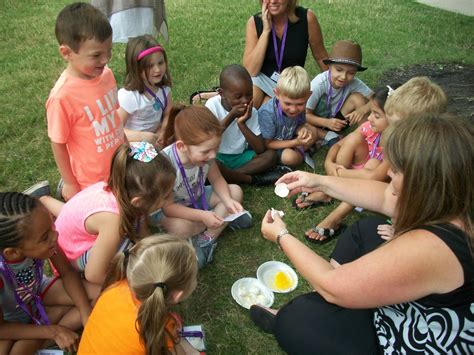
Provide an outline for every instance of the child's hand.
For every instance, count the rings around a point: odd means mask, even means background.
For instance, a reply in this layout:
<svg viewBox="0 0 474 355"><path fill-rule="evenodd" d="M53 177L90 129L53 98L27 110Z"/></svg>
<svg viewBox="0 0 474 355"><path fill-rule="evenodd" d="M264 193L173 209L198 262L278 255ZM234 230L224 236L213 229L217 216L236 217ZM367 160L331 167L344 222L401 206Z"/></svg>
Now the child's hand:
<svg viewBox="0 0 474 355"><path fill-rule="evenodd" d="M250 101L250 103L246 105L246 107L245 111L243 115L237 118L237 123L240 124L245 124L245 123L252 115L253 101Z"/></svg>
<svg viewBox="0 0 474 355"><path fill-rule="evenodd" d="M62 188L61 194L65 201L67 201L73 197L76 194L81 191L80 186L76 183L74 183L70 184L65 182Z"/></svg>
<svg viewBox="0 0 474 355"><path fill-rule="evenodd" d="M152 144L153 145L159 144L159 139L160 139L159 135L151 132L141 132L143 142L144 141L146 141Z"/></svg>
<svg viewBox="0 0 474 355"><path fill-rule="evenodd" d="M298 132L297 138L300 145L306 146L310 144L313 138L312 133L312 132L305 127L302 127Z"/></svg>
<svg viewBox="0 0 474 355"><path fill-rule="evenodd" d="M231 214L237 213L243 211L243 208L239 202L233 199L229 199L227 200L223 200L223 202L228 212Z"/></svg>
<svg viewBox="0 0 474 355"><path fill-rule="evenodd" d="M336 163L328 161L329 162L325 162L325 169L328 176L337 176L337 167L338 165Z"/></svg>
<svg viewBox="0 0 474 355"><path fill-rule="evenodd" d="M353 125L357 125L362 122L365 117L367 113L363 108L359 108L350 113L345 116L351 126Z"/></svg>
<svg viewBox="0 0 474 355"><path fill-rule="evenodd" d="M76 352L78 348L79 335L73 331L65 327L58 325L53 325L53 334L52 339L55 341L59 348L68 352Z"/></svg>
<svg viewBox="0 0 474 355"><path fill-rule="evenodd" d="M233 107L229 113L233 119L238 119L242 117L246 114L246 112L248 109L248 105L246 104L241 104Z"/></svg>
<svg viewBox="0 0 474 355"><path fill-rule="evenodd" d="M347 121L335 118L331 118L327 120L327 124L326 127L331 130L334 131L338 132L347 126Z"/></svg>
<svg viewBox="0 0 474 355"><path fill-rule="evenodd" d="M348 170L342 165L336 164L336 168L335 169L336 171L335 176L341 176L345 176L343 175L345 170ZM342 171L342 175L341 174Z"/></svg>
<svg viewBox="0 0 474 355"><path fill-rule="evenodd" d="M382 239L386 240L390 240L393 238L394 234L394 230L393 226L389 224L384 224L386 225L378 225L377 229L377 233L379 234Z"/></svg>
<svg viewBox="0 0 474 355"><path fill-rule="evenodd" d="M223 218L219 216L212 211L203 211L202 219L201 220L206 226L207 227L213 229L220 227L224 223Z"/></svg>

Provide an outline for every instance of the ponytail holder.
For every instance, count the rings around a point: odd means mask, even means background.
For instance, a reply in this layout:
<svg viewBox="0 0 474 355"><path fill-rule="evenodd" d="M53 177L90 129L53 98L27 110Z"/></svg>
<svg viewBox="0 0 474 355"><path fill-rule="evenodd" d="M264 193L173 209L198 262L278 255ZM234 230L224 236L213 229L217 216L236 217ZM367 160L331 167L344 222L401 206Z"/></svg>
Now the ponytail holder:
<svg viewBox="0 0 474 355"><path fill-rule="evenodd" d="M156 52L164 52L164 49L160 46L155 46L150 48L149 48L142 51L137 55L137 61L141 60L144 57Z"/></svg>
<svg viewBox="0 0 474 355"><path fill-rule="evenodd" d="M123 251L124 257L123 263L124 267L126 267L128 263L129 257L130 254L128 249L126 249Z"/></svg>
<svg viewBox="0 0 474 355"><path fill-rule="evenodd" d="M148 142L143 141L139 142L131 142L128 155L134 159L143 162L147 163L153 160L158 154L154 146Z"/></svg>
<svg viewBox="0 0 474 355"><path fill-rule="evenodd" d="M391 97L390 96L394 91L394 89L390 87L390 85L385 86L388 88L388 92L387 97Z"/></svg>
<svg viewBox="0 0 474 355"><path fill-rule="evenodd" d="M166 294L167 289L167 285L166 284L162 282L159 282L154 284L156 288L160 288L162 289L164 294Z"/></svg>

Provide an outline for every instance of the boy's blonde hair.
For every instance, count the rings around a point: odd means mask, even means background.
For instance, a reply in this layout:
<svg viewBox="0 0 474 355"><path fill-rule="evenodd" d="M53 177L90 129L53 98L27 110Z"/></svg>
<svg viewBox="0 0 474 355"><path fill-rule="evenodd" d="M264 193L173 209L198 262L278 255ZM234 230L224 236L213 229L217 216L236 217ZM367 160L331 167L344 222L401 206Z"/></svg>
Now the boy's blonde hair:
<svg viewBox="0 0 474 355"><path fill-rule="evenodd" d="M291 67L288 67L281 73L277 83L276 88L279 94L286 96L292 99L298 99L302 97L307 96L310 92L310 81L307 73L305 69L300 66L295 66Z"/></svg>
<svg viewBox="0 0 474 355"><path fill-rule="evenodd" d="M447 96L441 87L426 77L416 77L411 79L397 89L390 95L385 104L384 110L388 118L395 115L398 119L413 118L419 118L427 115L445 113L447 108Z"/></svg>

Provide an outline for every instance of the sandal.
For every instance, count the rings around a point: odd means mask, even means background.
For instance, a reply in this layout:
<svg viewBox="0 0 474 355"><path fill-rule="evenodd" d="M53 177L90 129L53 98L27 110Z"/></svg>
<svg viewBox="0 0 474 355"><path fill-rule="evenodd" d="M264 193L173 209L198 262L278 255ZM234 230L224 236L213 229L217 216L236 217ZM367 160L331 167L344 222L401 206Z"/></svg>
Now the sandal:
<svg viewBox="0 0 474 355"><path fill-rule="evenodd" d="M206 101L212 97L218 94L217 91L217 87L216 87L211 90L200 90L196 91L190 95L189 99L189 103L192 104L196 104L201 103L204 101ZM210 94L214 94L215 95L210 95Z"/></svg>
<svg viewBox="0 0 474 355"><path fill-rule="evenodd" d="M250 317L256 326L266 333L274 334L274 332L276 321L276 315L264 308L258 305L252 305L250 308Z"/></svg>
<svg viewBox="0 0 474 355"><path fill-rule="evenodd" d="M336 228L325 228L314 226L311 230L318 234L322 237L326 238L322 240L318 240L310 237L305 234L305 239L309 242L317 244L324 244L330 241L341 234L345 229L346 225L342 223Z"/></svg>
<svg viewBox="0 0 474 355"><path fill-rule="evenodd" d="M302 210L320 207L328 206L333 204L333 200L327 201L317 201L306 198L309 194L305 192L302 192L297 198L292 201L292 207L298 210ZM303 199L299 202L302 203L306 203L305 206L301 207L298 206L297 201L297 200L301 198Z"/></svg>

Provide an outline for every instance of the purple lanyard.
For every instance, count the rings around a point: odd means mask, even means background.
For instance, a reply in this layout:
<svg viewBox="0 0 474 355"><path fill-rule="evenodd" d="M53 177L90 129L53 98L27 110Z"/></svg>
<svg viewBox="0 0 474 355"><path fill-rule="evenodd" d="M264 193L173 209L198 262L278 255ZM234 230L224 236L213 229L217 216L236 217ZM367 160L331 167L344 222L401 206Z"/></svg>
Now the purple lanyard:
<svg viewBox="0 0 474 355"><path fill-rule="evenodd" d="M15 277L15 276L2 255L0 255L0 269L5 279L10 285L12 287L17 304L37 325L49 325L50 323L43 304L37 292L33 292L28 286ZM22 298L18 294L17 287L23 287L26 294L31 296L34 301L40 316L38 319L33 313L27 306ZM39 286L41 285L43 273L43 262L33 258L36 279Z"/></svg>
<svg viewBox="0 0 474 355"><path fill-rule="evenodd" d="M281 73L283 57L284 49L286 41L286 38L288 26L288 19L285 24L285 25L282 38L281 43L280 53L278 53L278 49L275 28L274 30L274 25L272 25L272 32L274 51L275 56L277 65L278 73Z"/></svg>
<svg viewBox="0 0 474 355"><path fill-rule="evenodd" d="M328 85L326 103L326 107L329 112L330 116L333 116L337 114L340 110L344 102L346 87L346 86L343 87L342 96L337 105L336 106L336 110L333 112L331 109L331 100L333 92L333 90L331 82L331 77L330 70L327 71L328 81Z"/></svg>
<svg viewBox="0 0 474 355"><path fill-rule="evenodd" d="M381 134L379 133L376 138L373 145L372 149L370 152L369 157L371 158L375 158L378 160L382 160L380 159L382 152L376 153L376 149L377 149L381 138Z"/></svg>
<svg viewBox="0 0 474 355"><path fill-rule="evenodd" d="M275 100L278 113L278 116L281 123L283 125L285 125L283 112L280 104L278 100ZM296 127L298 127L305 122L304 116L302 112L301 114L298 115L297 119L297 123Z"/></svg>
<svg viewBox="0 0 474 355"><path fill-rule="evenodd" d="M167 97L164 89L161 86L161 90L164 98L164 102L161 101L156 93L145 85L145 90L153 97L155 101L153 105L153 108L157 111L161 108L163 111L163 113L167 105Z"/></svg>
<svg viewBox="0 0 474 355"><path fill-rule="evenodd" d="M200 209L197 203L195 195L187 179L186 175L185 170L177 153L176 144L173 144L172 149L174 157L182 176L184 184L191 201L192 205L195 209ZM208 206L206 200L204 184L204 176L202 167L199 167L199 173L198 184L200 188L201 192L201 202L203 210L208 210Z"/></svg>

